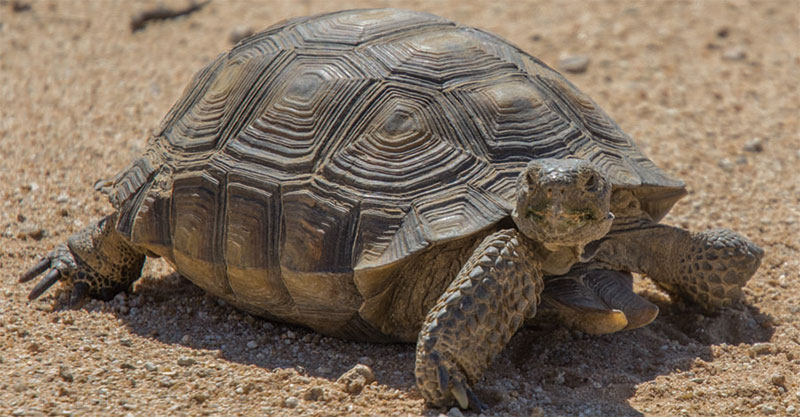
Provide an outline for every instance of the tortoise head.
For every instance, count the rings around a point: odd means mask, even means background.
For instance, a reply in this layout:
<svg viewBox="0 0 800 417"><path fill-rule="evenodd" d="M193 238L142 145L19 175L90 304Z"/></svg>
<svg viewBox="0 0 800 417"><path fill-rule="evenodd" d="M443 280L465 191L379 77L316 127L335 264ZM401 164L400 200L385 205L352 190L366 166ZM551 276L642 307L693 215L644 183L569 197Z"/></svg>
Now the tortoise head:
<svg viewBox="0 0 800 417"><path fill-rule="evenodd" d="M590 162L582 159L538 159L530 162L518 178L516 204L512 217L520 231L533 240L542 244L551 251L561 248L570 247L579 254L585 245L604 236L609 230L614 217L609 211L611 190L611 185L606 176Z"/></svg>

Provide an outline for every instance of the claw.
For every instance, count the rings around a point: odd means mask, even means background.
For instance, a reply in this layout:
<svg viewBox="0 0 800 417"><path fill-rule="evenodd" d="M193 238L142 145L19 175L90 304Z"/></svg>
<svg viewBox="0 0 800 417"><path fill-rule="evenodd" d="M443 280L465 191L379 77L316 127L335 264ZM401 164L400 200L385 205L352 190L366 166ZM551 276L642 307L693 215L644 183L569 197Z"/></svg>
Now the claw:
<svg viewBox="0 0 800 417"><path fill-rule="evenodd" d="M44 258L37 264L31 268L27 271L20 277L18 282L23 283L27 282L31 280L44 272L49 268L51 264L51 260L48 258Z"/></svg>
<svg viewBox="0 0 800 417"><path fill-rule="evenodd" d="M469 402L466 388L462 382L455 379L452 384L452 393L455 398L458 402L460 407L463 409L469 409Z"/></svg>
<svg viewBox="0 0 800 417"><path fill-rule="evenodd" d="M73 309L79 308L83 304L86 297L88 293L90 288L88 284L84 282L76 282L73 287L70 297L69 303L69 307Z"/></svg>
<svg viewBox="0 0 800 417"><path fill-rule="evenodd" d="M474 410L480 413L480 412L488 410L489 407L480 400L471 389L467 389L467 393L469 401L469 406Z"/></svg>
<svg viewBox="0 0 800 417"><path fill-rule="evenodd" d="M449 385L449 374L444 366L440 365L437 369L438 373L439 383L440 388L443 390Z"/></svg>
<svg viewBox="0 0 800 417"><path fill-rule="evenodd" d="M28 297L29 301L37 298L48 289L53 285L60 279L61 275L60 271L56 269L52 269L41 281L39 281L30 293Z"/></svg>

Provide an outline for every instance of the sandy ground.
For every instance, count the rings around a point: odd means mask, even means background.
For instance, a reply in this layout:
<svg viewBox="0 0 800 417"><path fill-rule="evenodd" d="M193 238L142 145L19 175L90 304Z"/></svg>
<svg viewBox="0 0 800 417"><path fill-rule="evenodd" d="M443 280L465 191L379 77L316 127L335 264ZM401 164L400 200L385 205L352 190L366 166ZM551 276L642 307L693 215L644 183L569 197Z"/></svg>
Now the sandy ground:
<svg viewBox="0 0 800 417"><path fill-rule="evenodd" d="M767 251L762 267L746 287L746 301L715 316L703 316L689 306L673 304L648 282L637 282L637 290L661 307L661 315L645 329L597 337L546 325L519 332L480 383L477 393L492 407L486 415L576 416L645 415L799 415L800 411L800 188L799 1L585 2L516 1L509 6L471 0L434 2L274 1L262 3L217 0L189 17L154 23L132 34L129 19L157 2L1 0L0 5L0 285L0 415L436 415L449 410L427 409L413 385L414 346L353 343L320 336L305 329L267 322L243 314L207 296L159 262L149 262L135 291L108 303L93 302L76 312L57 308L56 290L34 303L25 298L32 285L17 285L17 276L55 245L111 208L91 186L96 180L111 177L143 149L144 143L195 71L231 45L229 35L245 26L257 30L287 17L345 8L388 5L428 11L497 33L556 67L563 57L582 55L590 60L585 72L567 76L603 106L658 165L686 180L691 194L677 205L665 221L696 230L726 226L745 234ZM359 362L372 368L376 381L355 394L336 379Z"/></svg>

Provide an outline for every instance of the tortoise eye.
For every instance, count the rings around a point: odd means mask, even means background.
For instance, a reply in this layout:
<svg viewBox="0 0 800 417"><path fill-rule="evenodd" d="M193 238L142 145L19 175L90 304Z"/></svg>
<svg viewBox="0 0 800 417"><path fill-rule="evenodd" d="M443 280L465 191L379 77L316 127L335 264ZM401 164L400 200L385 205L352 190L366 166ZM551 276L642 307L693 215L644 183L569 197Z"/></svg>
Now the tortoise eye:
<svg viewBox="0 0 800 417"><path fill-rule="evenodd" d="M597 188L599 184L599 179L598 179L596 174L592 174L586 181L584 188L588 191L595 191Z"/></svg>
<svg viewBox="0 0 800 417"><path fill-rule="evenodd" d="M537 182L538 178L538 172L532 170L528 170L526 174L526 177L528 184L534 184Z"/></svg>
<svg viewBox="0 0 800 417"><path fill-rule="evenodd" d="M529 209L527 212L527 217L535 221L540 221L544 219L544 216L539 212Z"/></svg>

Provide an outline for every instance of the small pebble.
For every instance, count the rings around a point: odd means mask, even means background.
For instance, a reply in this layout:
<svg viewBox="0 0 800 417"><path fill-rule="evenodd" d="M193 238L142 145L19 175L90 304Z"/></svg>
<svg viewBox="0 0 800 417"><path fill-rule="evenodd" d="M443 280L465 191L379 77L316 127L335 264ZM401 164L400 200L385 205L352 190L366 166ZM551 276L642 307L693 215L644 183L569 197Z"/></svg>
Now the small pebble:
<svg viewBox="0 0 800 417"><path fill-rule="evenodd" d="M776 374L771 375L770 380L771 383L777 386L784 386L786 381L786 379L784 375L778 373L774 373Z"/></svg>
<svg viewBox="0 0 800 417"><path fill-rule="evenodd" d="M168 377L164 377L159 380L159 385L166 388L171 387L176 384L175 380L172 379Z"/></svg>
<svg viewBox="0 0 800 417"><path fill-rule="evenodd" d="M729 172L733 170L735 166L735 165L730 159L726 158L723 158L718 161L718 166L723 170L727 172Z"/></svg>
<svg viewBox="0 0 800 417"><path fill-rule="evenodd" d="M189 334L185 335L181 338L181 343L185 345L190 343L191 342L191 338Z"/></svg>
<svg viewBox="0 0 800 417"><path fill-rule="evenodd" d="M304 395L304 399L308 401L318 401L324 399L324 390L320 387L312 387L305 391Z"/></svg>
<svg viewBox="0 0 800 417"><path fill-rule="evenodd" d="M544 409L541 407L537 407L539 406L535 407L531 410L531 412L530 417L543 417L545 414Z"/></svg>
<svg viewBox="0 0 800 417"><path fill-rule="evenodd" d="M196 364L197 362L194 358L183 356L177 360L177 364L180 366L190 366Z"/></svg>
<svg viewBox="0 0 800 417"><path fill-rule="evenodd" d="M722 58L726 60L734 61L738 61L743 60L747 57L747 52L743 47L739 46L740 47L734 47L727 50L723 53Z"/></svg>
<svg viewBox="0 0 800 417"><path fill-rule="evenodd" d="M26 225L21 228L19 233L17 237L20 238L30 238L37 241L42 239L46 233L45 229L39 226L35 225Z"/></svg>
<svg viewBox="0 0 800 417"><path fill-rule="evenodd" d="M199 393L194 393L191 397L191 399L199 404L201 404L205 402L209 397L210 396L206 393L202 392L197 392Z"/></svg>
<svg viewBox="0 0 800 417"><path fill-rule="evenodd" d="M288 408L295 408L299 405L299 401L296 397L292 396L290 396L284 400L284 406Z"/></svg>
<svg viewBox="0 0 800 417"><path fill-rule="evenodd" d="M59 375L64 381L69 382L73 382L74 379L74 375L71 370L67 367L62 365L59 369Z"/></svg>
<svg viewBox="0 0 800 417"><path fill-rule="evenodd" d="M365 356L358 358L358 362L367 366L371 366L375 363L374 362L370 357Z"/></svg>
<svg viewBox="0 0 800 417"><path fill-rule="evenodd" d="M456 407L454 407L450 409L447 414L447 417L464 417L464 416L460 409Z"/></svg>
<svg viewBox="0 0 800 417"><path fill-rule="evenodd" d="M15 0L11 2L11 7L13 12L16 13L20 13L30 11L32 8L31 4L25 1L17 0Z"/></svg>
<svg viewBox="0 0 800 417"><path fill-rule="evenodd" d="M157 371L158 367L150 362L146 362L144 365L144 368L148 371L153 372Z"/></svg>
<svg viewBox="0 0 800 417"><path fill-rule="evenodd" d="M255 349L258 347L258 343L255 341L251 341L253 340L249 341L248 341L246 346L247 346L248 349Z"/></svg>
<svg viewBox="0 0 800 417"><path fill-rule="evenodd" d="M345 386L345 391L354 395L360 393L366 385L368 385L375 380L374 373L368 366L361 364L357 364L337 379L337 383L341 384Z"/></svg>
<svg viewBox="0 0 800 417"><path fill-rule="evenodd" d="M65 193L61 193L56 197L55 202L59 204L63 204L68 202L69 201L69 197Z"/></svg>
<svg viewBox="0 0 800 417"><path fill-rule="evenodd" d="M23 185L20 187L22 191L29 192L33 192L38 190L39 189L39 185L35 182L31 182L31 183Z"/></svg>
<svg viewBox="0 0 800 417"><path fill-rule="evenodd" d="M133 344L131 340L126 338L124 338L119 340L119 343L124 346L128 347L132 347Z"/></svg>
<svg viewBox="0 0 800 417"><path fill-rule="evenodd" d="M772 415L776 414L777 411L776 411L775 407L769 404L763 404L761 407L761 412L765 415Z"/></svg>
<svg viewBox="0 0 800 417"><path fill-rule="evenodd" d="M794 414L796 411L796 407L793 405L789 405L786 409L787 414Z"/></svg>
<svg viewBox="0 0 800 417"><path fill-rule="evenodd" d="M229 41L233 44L237 44L243 39L253 34L254 30L250 27L245 25L239 25L234 27L231 31L229 35Z"/></svg>
<svg viewBox="0 0 800 417"><path fill-rule="evenodd" d="M762 152L764 149L763 140L760 138L756 137L751 140L745 144L744 148L743 148L745 151L757 153Z"/></svg>
<svg viewBox="0 0 800 417"><path fill-rule="evenodd" d="M750 347L749 352L751 356L763 355L771 353L773 349L773 345L770 343L755 343Z"/></svg>
<svg viewBox="0 0 800 417"><path fill-rule="evenodd" d="M590 62L589 57L584 55L576 55L563 58L559 61L559 68L564 71L571 73L582 73L586 71Z"/></svg>

